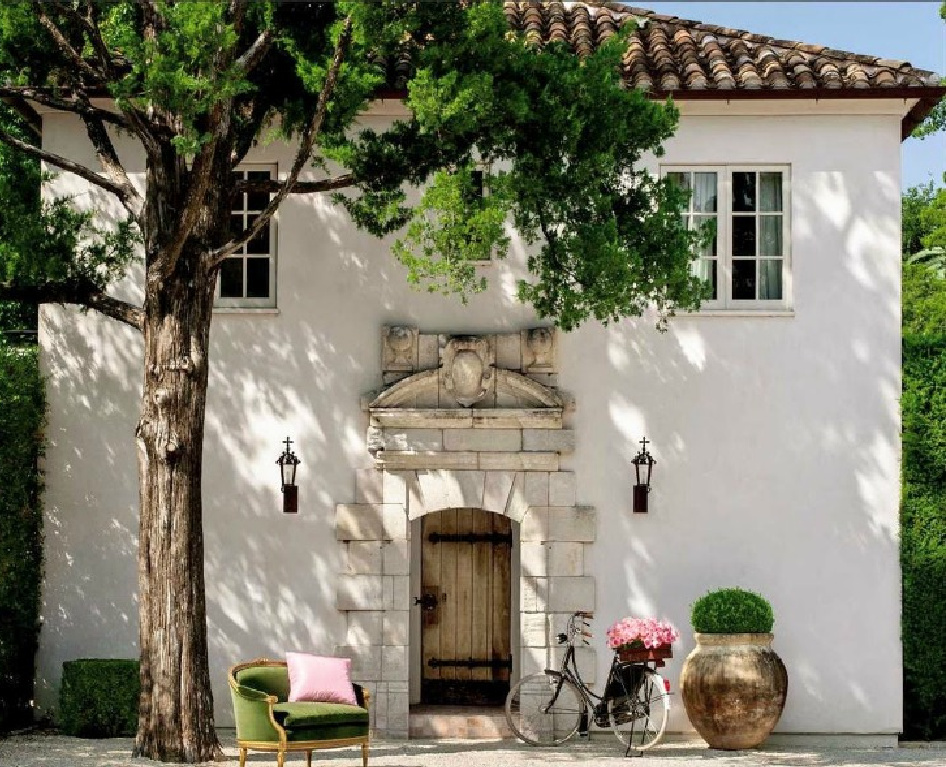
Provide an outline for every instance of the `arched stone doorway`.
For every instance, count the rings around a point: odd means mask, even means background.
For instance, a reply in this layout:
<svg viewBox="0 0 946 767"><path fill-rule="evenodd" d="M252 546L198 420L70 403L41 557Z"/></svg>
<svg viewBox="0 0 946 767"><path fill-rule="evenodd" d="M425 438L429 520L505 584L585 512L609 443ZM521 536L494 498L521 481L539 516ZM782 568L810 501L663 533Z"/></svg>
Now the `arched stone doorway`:
<svg viewBox="0 0 946 767"><path fill-rule="evenodd" d="M595 584L590 565L596 525L594 510L577 504L574 473L561 470L561 457L574 449L573 432L564 425L565 414L573 409L555 385L555 336L549 329L477 337L422 334L411 328L385 328L384 390L364 398L369 421L367 447L375 459L375 468L356 472L355 502L336 506L336 531L344 563L337 582L336 607L346 614L347 636L335 653L353 658L353 677L372 691L374 729L390 737L407 737L412 680L416 695L421 655L417 631L411 631L412 610L416 626L421 608L412 604L421 594L418 536L425 516L458 509L477 509L507 518L518 527L518 539L513 538L511 583L519 582L511 601L513 679L557 663L555 636L571 611L595 609ZM579 660L586 681L595 679L594 650L584 647Z"/></svg>

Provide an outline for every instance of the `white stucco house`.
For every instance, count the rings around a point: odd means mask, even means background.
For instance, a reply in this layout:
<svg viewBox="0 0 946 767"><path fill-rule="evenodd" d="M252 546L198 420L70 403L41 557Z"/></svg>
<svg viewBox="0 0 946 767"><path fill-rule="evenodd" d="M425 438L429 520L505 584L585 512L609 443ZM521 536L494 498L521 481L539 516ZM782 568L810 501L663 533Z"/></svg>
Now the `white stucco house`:
<svg viewBox="0 0 946 767"><path fill-rule="evenodd" d="M901 728L900 572L898 558L900 338L900 143L943 93L932 76L909 65L633 10L644 22L627 47L625 79L661 99L672 93L683 116L663 158L646 161L652 173L672 173L694 190L690 218L717 220L717 243L697 265L716 285L716 298L657 333L652 316L556 333L514 298L515 279L525 274L525 247L514 238L509 259L480 266L491 287L467 304L410 289L386 242L360 232L326 195L293 196L283 205L269 234L224 267L214 328L204 474L208 630L218 725L233 723L225 676L231 663L296 650L352 656L356 679L372 688L376 729L397 737L409 733L411 704L450 700L556 662L554 632L572 609L594 611L596 638L579 659L590 680L603 678L609 659L603 630L628 614L670 618L683 632L667 671L674 691L691 640L688 606L710 588L735 585L764 593L776 611L775 644L789 671L789 699L777 733L857 734L876 742L893 741ZM49 398L45 580L36 703L54 711L62 662L79 657L125 657L137 655L136 574L137 490L134 434L139 398L141 339L104 317L49 305L41 311L40 342ZM570 40L579 55L631 12L618 6L506 5L510 23L533 35ZM74 116L45 112L43 145L61 154L93 164L92 148ZM283 514L276 459L288 434L300 459L298 514ZM648 514L632 514L632 460L645 436L656 460ZM254 150L245 171L284 175L292 159L291 147L273 144ZM378 100L362 120L381 127L405 112L398 98ZM75 177L63 173L49 186L110 209ZM492 538L491 548L436 545L449 535ZM429 663L453 658L497 661L471 670ZM681 705L675 705L670 730L690 730ZM140 297L133 273L121 286L127 298ZM426 593L435 598L432 612L414 603ZM252 194L234 215L252 216ZM135 146L119 146L134 168Z"/></svg>

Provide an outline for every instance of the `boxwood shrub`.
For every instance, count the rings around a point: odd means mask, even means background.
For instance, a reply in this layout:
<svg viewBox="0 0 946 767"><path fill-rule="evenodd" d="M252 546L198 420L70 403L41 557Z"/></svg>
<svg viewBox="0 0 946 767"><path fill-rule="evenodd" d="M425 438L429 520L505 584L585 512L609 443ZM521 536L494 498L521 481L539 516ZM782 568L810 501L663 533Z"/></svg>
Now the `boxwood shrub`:
<svg viewBox="0 0 946 767"><path fill-rule="evenodd" d="M59 704L59 727L67 734L80 737L97 738L132 736L136 733L140 690L139 665L138 660L122 659L81 659L64 663Z"/></svg>
<svg viewBox="0 0 946 767"><path fill-rule="evenodd" d="M701 633L770 633L774 623L773 611L767 600L759 594L739 588L723 588L710 592L699 599L691 606L691 623L695 631Z"/></svg>
<svg viewBox="0 0 946 767"><path fill-rule="evenodd" d="M42 539L41 478L37 463L41 448L45 409L43 384L38 368L36 347L11 347L0 340L0 733L32 722L31 701L33 697L34 662L39 629L39 605L42 559Z"/></svg>

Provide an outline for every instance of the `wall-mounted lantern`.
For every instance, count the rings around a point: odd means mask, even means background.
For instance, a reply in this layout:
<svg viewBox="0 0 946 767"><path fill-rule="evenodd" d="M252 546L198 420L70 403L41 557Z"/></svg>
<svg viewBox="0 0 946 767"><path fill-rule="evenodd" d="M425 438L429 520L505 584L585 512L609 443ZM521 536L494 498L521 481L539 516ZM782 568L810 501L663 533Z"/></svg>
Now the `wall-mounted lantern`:
<svg viewBox="0 0 946 767"><path fill-rule="evenodd" d="M291 449L292 440L288 437L285 441L285 449L276 462L280 467L281 475L281 487L283 495L283 513L298 513L298 488L296 484L296 468L301 462Z"/></svg>
<svg viewBox="0 0 946 767"><path fill-rule="evenodd" d="M635 467L636 483L633 489L633 513L648 513L648 497L650 490L652 471L656 461L647 449L648 440L644 437L641 441L642 448L632 461Z"/></svg>

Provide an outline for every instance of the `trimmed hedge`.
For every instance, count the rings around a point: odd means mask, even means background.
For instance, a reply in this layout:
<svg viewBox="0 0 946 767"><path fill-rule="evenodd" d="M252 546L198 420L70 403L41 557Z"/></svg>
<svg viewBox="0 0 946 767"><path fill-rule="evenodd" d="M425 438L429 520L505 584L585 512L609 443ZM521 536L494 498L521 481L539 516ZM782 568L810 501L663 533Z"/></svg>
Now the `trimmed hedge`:
<svg viewBox="0 0 946 767"><path fill-rule="evenodd" d="M45 408L43 383L38 368L36 347L12 347L0 343L0 496L0 733L32 722L31 702L33 695L34 661L39 631L39 606L42 560L42 515L40 499L41 478L36 462L41 450Z"/></svg>
<svg viewBox="0 0 946 767"><path fill-rule="evenodd" d="M64 733L78 737L99 738L134 736L137 726L140 689L139 664L138 660L114 659L81 659L64 663L59 705L59 725Z"/></svg>
<svg viewBox="0 0 946 767"><path fill-rule="evenodd" d="M691 608L691 624L696 633L770 633L774 624L774 615L769 602L759 594L739 588L721 588L708 593L696 601Z"/></svg>
<svg viewBox="0 0 946 767"><path fill-rule="evenodd" d="M946 739L946 334L912 333L905 329L903 344L903 484L901 514L901 562L903 581L902 629L904 661L904 736L911 739ZM905 273L905 295L913 285L909 275ZM941 297L946 307L946 282L942 282Z"/></svg>

